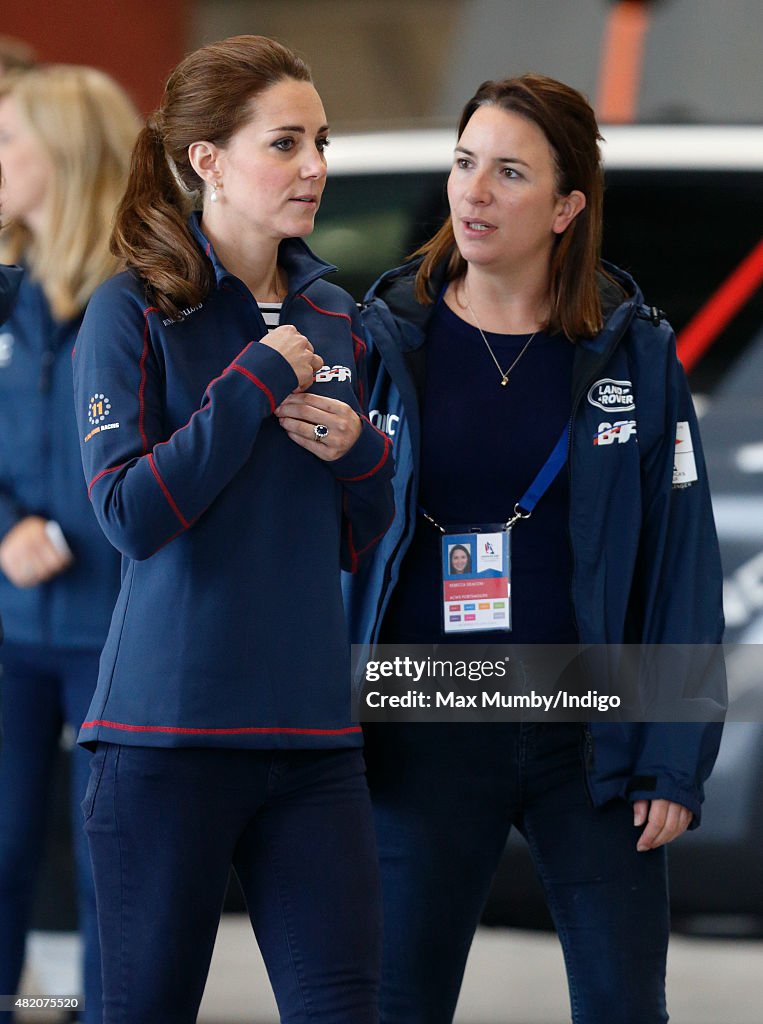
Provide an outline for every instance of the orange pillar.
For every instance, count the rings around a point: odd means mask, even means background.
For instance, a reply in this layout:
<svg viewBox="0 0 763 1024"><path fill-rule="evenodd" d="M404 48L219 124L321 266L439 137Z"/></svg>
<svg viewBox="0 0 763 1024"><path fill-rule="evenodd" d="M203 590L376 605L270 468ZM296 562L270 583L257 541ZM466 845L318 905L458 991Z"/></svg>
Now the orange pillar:
<svg viewBox="0 0 763 1024"><path fill-rule="evenodd" d="M617 0L608 17L603 40L601 65L596 108L599 121L607 123L632 123L636 116L643 59L644 42L649 25L648 3L644 0Z"/></svg>
<svg viewBox="0 0 763 1024"><path fill-rule="evenodd" d="M186 51L186 31L189 3L185 0L68 0L24 0L16 3L4 3L0 31L3 35L17 37L32 45L41 61L92 65L109 73L126 88L140 109L146 114L158 104L166 76Z"/></svg>

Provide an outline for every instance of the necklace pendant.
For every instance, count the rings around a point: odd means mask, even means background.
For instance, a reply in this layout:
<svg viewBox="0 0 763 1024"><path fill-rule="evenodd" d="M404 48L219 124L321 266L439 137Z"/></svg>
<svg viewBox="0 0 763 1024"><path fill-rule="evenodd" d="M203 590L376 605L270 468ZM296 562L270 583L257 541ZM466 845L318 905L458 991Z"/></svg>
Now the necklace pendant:
<svg viewBox="0 0 763 1024"><path fill-rule="evenodd" d="M508 383L508 375L503 375L501 379L501 385L502 387L506 387Z"/></svg>

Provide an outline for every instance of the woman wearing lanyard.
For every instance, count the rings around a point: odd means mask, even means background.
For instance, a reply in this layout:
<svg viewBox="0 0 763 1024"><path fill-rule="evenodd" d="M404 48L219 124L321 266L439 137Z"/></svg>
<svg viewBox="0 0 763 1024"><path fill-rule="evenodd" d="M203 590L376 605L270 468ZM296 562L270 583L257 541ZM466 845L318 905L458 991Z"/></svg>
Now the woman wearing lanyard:
<svg viewBox="0 0 763 1024"><path fill-rule="evenodd" d="M395 435L397 519L369 565L347 587L355 641L391 643L506 642L531 645L718 642L722 627L719 560L695 418L670 329L626 274L600 262L602 180L596 120L584 96L539 74L484 84L463 111L448 189L451 216L411 263L385 275L368 296L364 320L377 368L370 397L372 407L401 416ZM664 982L668 927L665 845L698 821L703 784L717 752L719 725L530 723L385 723L366 728L367 759L382 867L385 931L381 1018L387 1024L444 1024L452 1018L471 941L510 827L517 827L528 842L564 948L575 1024L653 1024L666 1020ZM446 551L455 540L476 560L471 581L458 580ZM476 583L488 589L466 622L464 596ZM692 469L675 457L676 437L694 441ZM511 522L511 590L508 594L507 533L490 525ZM479 525L476 534L454 524Z"/></svg>
<svg viewBox="0 0 763 1024"><path fill-rule="evenodd" d="M349 295L322 279L333 268L313 255L301 238L311 233L326 179L327 118L305 64L287 49L263 36L239 36L206 46L186 57L168 79L161 106L139 136L112 241L130 268L96 292L79 336L74 364L81 447L90 496L105 534L124 555L123 583L101 661L100 679L79 740L95 750L84 813L94 870L103 958L104 1018L110 1024L192 1024L199 1009L231 864L237 871L284 1021L368 1024L376 1022L380 934L378 877L359 726L351 720L349 647L340 589L340 564L353 571L392 519L391 444L364 416L363 344L356 306Z"/></svg>

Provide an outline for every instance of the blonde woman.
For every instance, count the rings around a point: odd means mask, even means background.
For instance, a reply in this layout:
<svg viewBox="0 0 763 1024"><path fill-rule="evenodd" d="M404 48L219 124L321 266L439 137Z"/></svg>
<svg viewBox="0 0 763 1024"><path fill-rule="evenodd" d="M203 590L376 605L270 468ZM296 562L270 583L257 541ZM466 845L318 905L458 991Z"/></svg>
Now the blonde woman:
<svg viewBox="0 0 763 1024"><path fill-rule="evenodd" d="M0 82L0 195L4 224L0 263L20 263L26 270L12 314L0 334L0 602L5 630L2 663L3 750L0 759L0 993L17 992L58 741L63 723L80 726L97 678L98 661L119 582L118 556L99 532L82 481L72 390L71 354L84 309L94 289L119 268L108 247L111 222L126 179L131 148L140 126L137 114L126 94L103 73L84 67L52 66L8 76ZM89 757L79 748L72 756L72 799L81 925L85 950L85 1022L101 1021L100 961L92 881L78 806L84 793Z"/></svg>

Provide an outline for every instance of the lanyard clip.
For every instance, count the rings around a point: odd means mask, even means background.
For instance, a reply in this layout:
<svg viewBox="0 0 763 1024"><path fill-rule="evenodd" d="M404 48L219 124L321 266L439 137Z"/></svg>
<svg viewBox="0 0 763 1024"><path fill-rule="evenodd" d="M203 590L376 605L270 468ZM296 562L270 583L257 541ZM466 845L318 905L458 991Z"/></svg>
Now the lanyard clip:
<svg viewBox="0 0 763 1024"><path fill-rule="evenodd" d="M432 524L438 529L440 533L444 535L446 531L438 522L423 509L423 507L419 506L419 510L424 518Z"/></svg>
<svg viewBox="0 0 763 1024"><path fill-rule="evenodd" d="M514 515L505 523L505 529L509 530L514 526L517 521L530 518L532 513L531 511L523 511L518 502L514 507Z"/></svg>

